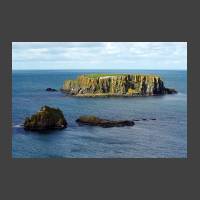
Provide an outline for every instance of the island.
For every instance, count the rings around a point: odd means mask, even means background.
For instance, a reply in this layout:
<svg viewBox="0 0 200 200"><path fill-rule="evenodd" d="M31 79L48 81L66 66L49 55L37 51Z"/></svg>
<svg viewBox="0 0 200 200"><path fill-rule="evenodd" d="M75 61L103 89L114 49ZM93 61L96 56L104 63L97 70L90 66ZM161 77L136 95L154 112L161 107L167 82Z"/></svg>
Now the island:
<svg viewBox="0 0 200 200"><path fill-rule="evenodd" d="M25 130L34 131L42 131L54 129L63 129L67 127L67 122L65 118L64 117L63 113L60 109L47 106L42 106L38 112L30 117L26 117L26 118L23 125Z"/></svg>
<svg viewBox="0 0 200 200"><path fill-rule="evenodd" d="M178 92L174 89L166 88L163 81L160 76L156 75L136 74L85 74L87 75L82 75L78 77L74 80L65 80L61 91L65 93L73 96L86 97L99 97L120 96L151 96L169 94L174 94Z"/></svg>
<svg viewBox="0 0 200 200"><path fill-rule="evenodd" d="M125 120L121 120L115 121L114 120L102 119L95 116L87 115L85 116L81 116L75 121L80 125L84 125L95 126L99 126L105 128L116 127L131 126L135 125L134 121Z"/></svg>

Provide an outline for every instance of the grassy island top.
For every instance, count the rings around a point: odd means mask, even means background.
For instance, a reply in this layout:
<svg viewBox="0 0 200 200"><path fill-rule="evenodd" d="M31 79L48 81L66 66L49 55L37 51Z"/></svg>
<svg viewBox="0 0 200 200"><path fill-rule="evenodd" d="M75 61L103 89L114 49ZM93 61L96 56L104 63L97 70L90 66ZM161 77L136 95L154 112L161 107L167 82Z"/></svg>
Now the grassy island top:
<svg viewBox="0 0 200 200"><path fill-rule="evenodd" d="M158 75L148 74L85 74L84 76L88 78L96 78L110 76L126 76L130 75L139 76L155 76L160 77Z"/></svg>

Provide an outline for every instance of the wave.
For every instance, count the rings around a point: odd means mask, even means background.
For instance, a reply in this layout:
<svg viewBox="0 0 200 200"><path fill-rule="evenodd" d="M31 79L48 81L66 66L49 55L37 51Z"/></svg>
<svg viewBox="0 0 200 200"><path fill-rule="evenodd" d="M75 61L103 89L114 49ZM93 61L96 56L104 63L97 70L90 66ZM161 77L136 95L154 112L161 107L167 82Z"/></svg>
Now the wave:
<svg viewBox="0 0 200 200"><path fill-rule="evenodd" d="M14 128L23 128L23 124L18 124L16 125L11 126Z"/></svg>

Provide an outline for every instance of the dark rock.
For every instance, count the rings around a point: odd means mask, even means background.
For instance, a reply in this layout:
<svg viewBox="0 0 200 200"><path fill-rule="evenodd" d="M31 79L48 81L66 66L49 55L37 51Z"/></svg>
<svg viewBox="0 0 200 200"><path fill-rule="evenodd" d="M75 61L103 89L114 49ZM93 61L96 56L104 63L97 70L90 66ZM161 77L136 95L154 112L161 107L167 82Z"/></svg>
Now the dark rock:
<svg viewBox="0 0 200 200"><path fill-rule="evenodd" d="M51 88L47 88L46 91L52 92L56 92L58 90Z"/></svg>
<svg viewBox="0 0 200 200"><path fill-rule="evenodd" d="M144 77L142 83L141 94L144 95L145 95L147 90L146 77Z"/></svg>
<svg viewBox="0 0 200 200"><path fill-rule="evenodd" d="M151 118L149 119L145 118L141 118L143 119L133 119L133 121L142 121L140 120L145 121L152 120L156 120L156 118Z"/></svg>
<svg viewBox="0 0 200 200"><path fill-rule="evenodd" d="M60 109L53 108L46 106L42 106L44 107L41 107L40 111L33 115L29 118L29 117L26 118L24 124L24 129L27 130L36 131L40 131L54 129L63 129L67 127L67 121L66 121L62 112Z"/></svg>
<svg viewBox="0 0 200 200"><path fill-rule="evenodd" d="M163 81L159 78L158 79L158 80L154 78L154 83L153 94L156 95L161 95L165 94L165 89Z"/></svg>
<svg viewBox="0 0 200 200"><path fill-rule="evenodd" d="M85 125L96 126L100 126L105 128L114 127L133 126L135 124L134 121L130 121L126 120L122 121L116 121L104 119L97 118L96 116L82 116L76 120L77 123Z"/></svg>
<svg viewBox="0 0 200 200"><path fill-rule="evenodd" d="M165 93L168 94L176 94L178 92L174 89L168 88L165 88Z"/></svg>
<svg viewBox="0 0 200 200"><path fill-rule="evenodd" d="M159 95L164 94L164 91L165 89L163 81L159 78L158 79L158 94L161 94Z"/></svg>

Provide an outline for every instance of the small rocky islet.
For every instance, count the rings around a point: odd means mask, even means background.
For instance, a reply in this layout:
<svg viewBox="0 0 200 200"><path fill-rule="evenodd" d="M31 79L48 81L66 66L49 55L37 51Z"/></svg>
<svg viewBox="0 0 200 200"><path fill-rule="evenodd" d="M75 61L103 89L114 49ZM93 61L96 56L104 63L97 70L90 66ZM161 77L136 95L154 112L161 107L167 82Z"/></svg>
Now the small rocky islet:
<svg viewBox="0 0 200 200"><path fill-rule="evenodd" d="M53 108L48 106L43 106L37 113L32 115L31 117L27 117L23 125L25 130L36 131L40 131L56 129L63 129L67 127L67 122L61 110L57 108Z"/></svg>
<svg viewBox="0 0 200 200"><path fill-rule="evenodd" d="M80 124L81 125L82 125L99 126L104 128L115 127L131 126L135 125L134 121L124 120L115 121L113 120L102 119L95 116L91 116L85 115L87 116L82 116L77 119L76 122Z"/></svg>
<svg viewBox="0 0 200 200"><path fill-rule="evenodd" d="M65 93L73 96L86 97L102 97L123 96L154 96L168 94L174 94L178 92L174 89L170 88L166 88L163 81L160 76L156 75L134 74L89 74L85 75L81 75L74 80L65 80L61 91Z"/></svg>
<svg viewBox="0 0 200 200"><path fill-rule="evenodd" d="M155 75L149 75L127 74L89 74L85 75L80 75L77 79L73 80L68 80L64 81L64 84L60 91L72 96L85 97L96 97L133 96L155 96L169 94L175 94L178 92L174 89L166 88L163 81L159 76ZM26 118L23 125L25 130L36 131L42 131L56 129L63 130L61 129L67 128L67 122L61 110L57 108L52 108L48 106L43 106L38 112L30 117ZM80 125L98 126L106 128L113 127L134 126L136 121L141 121L139 120L121 120L113 121L115 120L102 119L95 116L87 116L81 116L75 121ZM51 92L55 92L58 90L51 88L47 88L46 91ZM141 120L145 121L148 119L143 119ZM150 120L156 120L155 118Z"/></svg>

